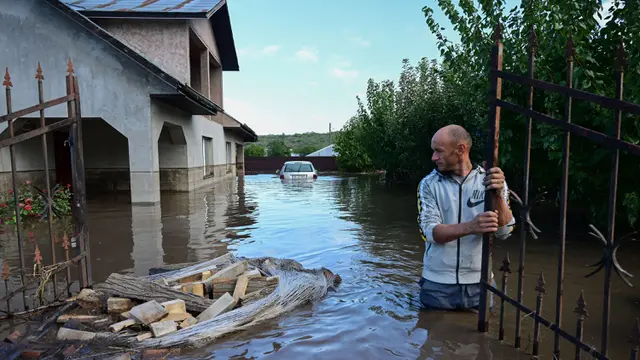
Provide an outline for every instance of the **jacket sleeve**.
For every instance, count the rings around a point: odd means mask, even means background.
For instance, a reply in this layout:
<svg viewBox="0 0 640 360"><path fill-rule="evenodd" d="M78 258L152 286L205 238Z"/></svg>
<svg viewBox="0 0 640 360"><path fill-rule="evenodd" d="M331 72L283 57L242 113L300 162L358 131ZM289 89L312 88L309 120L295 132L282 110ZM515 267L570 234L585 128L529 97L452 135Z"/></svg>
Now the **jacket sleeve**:
<svg viewBox="0 0 640 360"><path fill-rule="evenodd" d="M427 242L435 243L433 232L435 226L442 223L441 215L434 195L430 187L428 186L427 179L423 179L419 184L417 193L418 207L418 219L419 227L422 239Z"/></svg>
<svg viewBox="0 0 640 360"><path fill-rule="evenodd" d="M511 236L511 232L512 233L515 226L515 218L512 213L510 203L509 191L506 180L504 186L502 193L503 200L504 200L508 207L512 217L510 221L506 225L499 227L497 231L494 235L499 239L503 240Z"/></svg>

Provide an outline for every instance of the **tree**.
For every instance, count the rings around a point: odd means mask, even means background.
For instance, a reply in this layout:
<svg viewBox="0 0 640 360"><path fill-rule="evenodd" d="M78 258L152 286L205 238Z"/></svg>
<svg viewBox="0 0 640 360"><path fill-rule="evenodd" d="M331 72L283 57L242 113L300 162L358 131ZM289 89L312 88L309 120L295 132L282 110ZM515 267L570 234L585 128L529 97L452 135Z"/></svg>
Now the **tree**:
<svg viewBox="0 0 640 360"><path fill-rule="evenodd" d="M264 157L265 155L265 148L262 146L253 143L246 146L245 145L244 154L245 156L254 157Z"/></svg>
<svg viewBox="0 0 640 360"><path fill-rule="evenodd" d="M282 140L274 140L268 144L267 147L267 155L270 156L288 156L292 155L290 150Z"/></svg>
<svg viewBox="0 0 640 360"><path fill-rule="evenodd" d="M320 149L319 148L315 146L309 145L304 145L302 146L301 146L294 148L294 153L296 153L301 156L307 156L307 155L316 151Z"/></svg>

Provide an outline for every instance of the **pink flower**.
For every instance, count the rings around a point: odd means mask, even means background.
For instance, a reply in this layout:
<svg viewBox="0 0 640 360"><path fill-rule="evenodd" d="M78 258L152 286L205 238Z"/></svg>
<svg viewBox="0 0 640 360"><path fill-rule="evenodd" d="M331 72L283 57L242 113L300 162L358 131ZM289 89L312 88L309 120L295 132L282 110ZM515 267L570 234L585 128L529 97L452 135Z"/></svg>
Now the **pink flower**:
<svg viewBox="0 0 640 360"><path fill-rule="evenodd" d="M32 210L32 206L31 205L27 205L23 208L27 211L31 211Z"/></svg>
<svg viewBox="0 0 640 360"><path fill-rule="evenodd" d="M25 198L25 203L28 205L32 204L33 200L31 198L27 198L26 200Z"/></svg>
<svg viewBox="0 0 640 360"><path fill-rule="evenodd" d="M26 182L24 182L28 185L32 183L31 182L30 180L26 180Z"/></svg>
<svg viewBox="0 0 640 360"><path fill-rule="evenodd" d="M23 203L19 203L19 207L24 207L24 204Z"/></svg>

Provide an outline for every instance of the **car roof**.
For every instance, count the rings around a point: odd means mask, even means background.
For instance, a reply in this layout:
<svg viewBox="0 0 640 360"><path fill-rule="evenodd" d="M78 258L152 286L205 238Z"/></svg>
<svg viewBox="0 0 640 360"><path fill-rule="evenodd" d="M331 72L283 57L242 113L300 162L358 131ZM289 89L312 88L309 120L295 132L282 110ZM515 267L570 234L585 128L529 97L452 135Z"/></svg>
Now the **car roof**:
<svg viewBox="0 0 640 360"><path fill-rule="evenodd" d="M288 161L283 164L294 164L298 163L305 164L313 164L309 161Z"/></svg>

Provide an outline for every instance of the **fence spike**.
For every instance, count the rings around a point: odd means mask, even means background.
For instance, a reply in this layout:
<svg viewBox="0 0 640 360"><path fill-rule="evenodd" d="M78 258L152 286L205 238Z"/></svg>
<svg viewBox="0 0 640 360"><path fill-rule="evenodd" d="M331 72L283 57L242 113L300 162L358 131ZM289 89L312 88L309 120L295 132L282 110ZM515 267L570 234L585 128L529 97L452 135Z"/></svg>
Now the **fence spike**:
<svg viewBox="0 0 640 360"><path fill-rule="evenodd" d="M545 282L543 274L543 271L541 270L540 274L537 281L537 286L536 284L535 290L540 294L546 294Z"/></svg>
<svg viewBox="0 0 640 360"><path fill-rule="evenodd" d="M636 346L640 346L640 318L635 318L635 323L631 331L631 334L629 338L629 342L634 345Z"/></svg>
<svg viewBox="0 0 640 360"><path fill-rule="evenodd" d="M74 65L73 65L71 57L69 57L68 63L68 67L67 71L69 75L73 75L74 71Z"/></svg>
<svg viewBox="0 0 640 360"><path fill-rule="evenodd" d="M494 28L494 33L493 31L492 39L496 42L497 42L501 41L503 37L502 31L502 27L500 23L498 23Z"/></svg>
<svg viewBox="0 0 640 360"><path fill-rule="evenodd" d="M69 242L69 238L66 232L65 232L63 236L63 238L62 247L66 250L68 250L70 244Z"/></svg>
<svg viewBox="0 0 640 360"><path fill-rule="evenodd" d="M7 66L5 70L4 81L2 85L3 86L4 86L8 89L13 86L11 80L10 74L9 73L8 68Z"/></svg>
<svg viewBox="0 0 640 360"><path fill-rule="evenodd" d="M38 62L37 71L35 78L40 82L44 80L43 72L41 67L40 62Z"/></svg>
<svg viewBox="0 0 640 360"><path fill-rule="evenodd" d="M616 66L616 70L621 71L623 71L627 64L628 63L627 58L627 52L625 48L623 40L620 40L620 43L618 48L616 52L616 60L615 64Z"/></svg>
<svg viewBox="0 0 640 360"><path fill-rule="evenodd" d="M8 262L6 256L3 260L2 272L2 276L5 281L6 281L9 279L10 273Z"/></svg>
<svg viewBox="0 0 640 360"><path fill-rule="evenodd" d="M36 243L35 254L34 261L37 265L41 265L41 262L43 259L40 252L39 247Z"/></svg>
<svg viewBox="0 0 640 360"><path fill-rule="evenodd" d="M507 252L502 262L502 265L499 270L500 271L504 273L506 276L506 273L511 273L510 266L510 262L509 253Z"/></svg>
<svg viewBox="0 0 640 360"><path fill-rule="evenodd" d="M537 37L535 30L535 26L533 25L531 25L530 33L529 36L528 40L529 50L534 53L538 46Z"/></svg>
<svg viewBox="0 0 640 360"><path fill-rule="evenodd" d="M566 45L566 53L565 53L568 60L572 60L575 53L575 49L573 37L571 32L569 38Z"/></svg>
<svg viewBox="0 0 640 360"><path fill-rule="evenodd" d="M584 299L584 292L582 289L581 292L577 301L577 305L574 311L580 318L588 317L588 313L586 309L586 303Z"/></svg>

